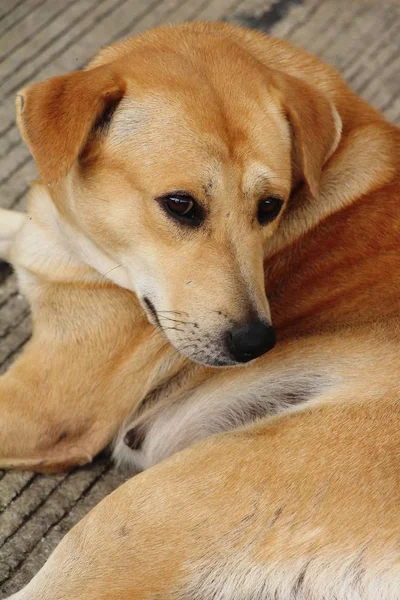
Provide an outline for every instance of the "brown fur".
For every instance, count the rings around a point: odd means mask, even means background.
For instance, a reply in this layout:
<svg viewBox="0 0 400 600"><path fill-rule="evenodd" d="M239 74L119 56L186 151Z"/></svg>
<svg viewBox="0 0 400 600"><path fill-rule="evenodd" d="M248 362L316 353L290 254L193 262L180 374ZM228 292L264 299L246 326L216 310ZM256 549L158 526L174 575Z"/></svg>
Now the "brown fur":
<svg viewBox="0 0 400 600"><path fill-rule="evenodd" d="M19 121L44 182L31 191L30 220L18 235L9 253L34 310L34 336L26 351L0 382L0 399L5 425L0 464L55 470L87 461L112 440L125 419L149 435L176 427L176 444L148 455L149 465L203 437L194 422L175 419L190 405L212 413L242 389L269 395L271 382L308 374L315 393L309 403L234 432L211 437L137 477L106 499L66 537L42 571L15 599L82 598L86 600L163 598L195 600L203 598L397 599L400 582L398 542L400 531L398 398L399 392L399 230L400 132L350 91L334 70L284 42L224 24L191 24L157 29L102 51L84 73L75 73L27 88ZM253 314L272 319L279 340L276 348L247 367L217 370L207 365L210 356L229 365L219 331ZM178 188L188 191L202 202L209 217L201 231L191 235L165 220L154 199ZM259 197L278 193L286 204L280 218L262 229L253 220ZM162 335L143 298L151 292L161 316ZM187 328L197 341L194 353L182 341ZM116 110L110 123L100 123L105 109Z"/></svg>

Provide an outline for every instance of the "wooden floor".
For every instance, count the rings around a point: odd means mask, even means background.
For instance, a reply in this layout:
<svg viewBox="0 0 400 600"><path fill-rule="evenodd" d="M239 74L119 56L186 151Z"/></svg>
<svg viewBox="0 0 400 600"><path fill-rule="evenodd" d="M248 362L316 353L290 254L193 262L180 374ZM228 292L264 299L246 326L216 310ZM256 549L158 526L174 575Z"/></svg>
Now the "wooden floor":
<svg viewBox="0 0 400 600"><path fill-rule="evenodd" d="M14 98L17 90L31 82L82 67L99 48L125 36L162 23L199 19L213 20L224 19L258 28L284 38L315 53L338 68L350 85L372 104L382 110L389 119L400 124L400 0L68 0L0 0L0 206L22 210L30 179L36 177L34 164L20 138L14 117ZM0 598L4 598L24 585L38 569L65 532L103 497L124 480L105 460L99 460L90 467L54 477L14 472L0 473ZM14 278L5 265L0 265L0 372L4 371L20 351L30 335L29 309L24 299L19 295Z"/></svg>

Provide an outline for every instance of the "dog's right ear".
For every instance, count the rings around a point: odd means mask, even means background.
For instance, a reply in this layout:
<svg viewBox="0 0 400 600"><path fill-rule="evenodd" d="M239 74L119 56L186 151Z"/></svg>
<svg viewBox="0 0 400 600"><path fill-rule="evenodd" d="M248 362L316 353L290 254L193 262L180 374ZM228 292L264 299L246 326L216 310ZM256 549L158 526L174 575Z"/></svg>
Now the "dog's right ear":
<svg viewBox="0 0 400 600"><path fill-rule="evenodd" d="M86 71L78 71L35 84L19 92L16 103L18 124L23 138L31 151L42 179L47 183L52 183L65 175L82 153L92 132L107 122L125 92L125 81L107 65Z"/></svg>

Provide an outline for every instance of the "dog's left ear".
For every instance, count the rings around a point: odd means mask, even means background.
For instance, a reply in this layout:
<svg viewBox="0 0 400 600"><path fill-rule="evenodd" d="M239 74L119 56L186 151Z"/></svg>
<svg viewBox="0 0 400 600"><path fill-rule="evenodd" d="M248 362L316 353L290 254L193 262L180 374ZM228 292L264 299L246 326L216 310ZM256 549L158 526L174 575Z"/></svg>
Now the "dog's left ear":
<svg viewBox="0 0 400 600"><path fill-rule="evenodd" d="M82 154L96 131L107 121L124 94L126 85L122 77L109 66L106 65L85 71L78 71L35 84L19 92L16 103L17 120L21 133L35 160L39 173L47 184L62 178Z"/></svg>
<svg viewBox="0 0 400 600"><path fill-rule="evenodd" d="M275 85L281 97L281 102L287 118L291 126L294 144L294 162L301 176L308 186L313 197L319 196L320 180L323 166L338 147L341 138L342 124L339 114L333 104L326 95L313 86L301 79L281 72L275 72L273 76Z"/></svg>

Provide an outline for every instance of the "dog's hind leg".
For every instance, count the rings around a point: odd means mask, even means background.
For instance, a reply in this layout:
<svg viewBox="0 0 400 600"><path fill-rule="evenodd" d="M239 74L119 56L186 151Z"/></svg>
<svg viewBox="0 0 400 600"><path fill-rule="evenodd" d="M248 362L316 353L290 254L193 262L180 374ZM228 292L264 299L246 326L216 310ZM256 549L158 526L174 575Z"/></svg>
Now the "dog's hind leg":
<svg viewBox="0 0 400 600"><path fill-rule="evenodd" d="M268 598L279 600L398 600L400 587L400 479L399 475L400 405L390 393L365 402L361 396L344 394L338 403L310 406L301 411L265 420L244 430L210 437L131 479L103 501L67 534L45 565L26 588L15 596L15 600L182 600L264 600Z"/></svg>
<svg viewBox="0 0 400 600"><path fill-rule="evenodd" d="M260 418L288 410L297 410L307 403L323 403L336 400L344 391L354 395L359 384L366 396L376 385L376 381L381 381L381 390L391 385L400 367L398 356L398 342L387 342L383 332L370 327L367 332L354 332L314 336L280 344L271 353L244 368L216 372L207 380L200 380L197 385L190 381L186 389L172 396L168 396L128 423L120 430L114 445L114 457L117 463L126 465L133 472L143 470L207 436L241 427Z"/></svg>
<svg viewBox="0 0 400 600"><path fill-rule="evenodd" d="M0 209L0 260L9 261L9 252L11 244L14 238L23 225L27 217L24 213L2 209Z"/></svg>

